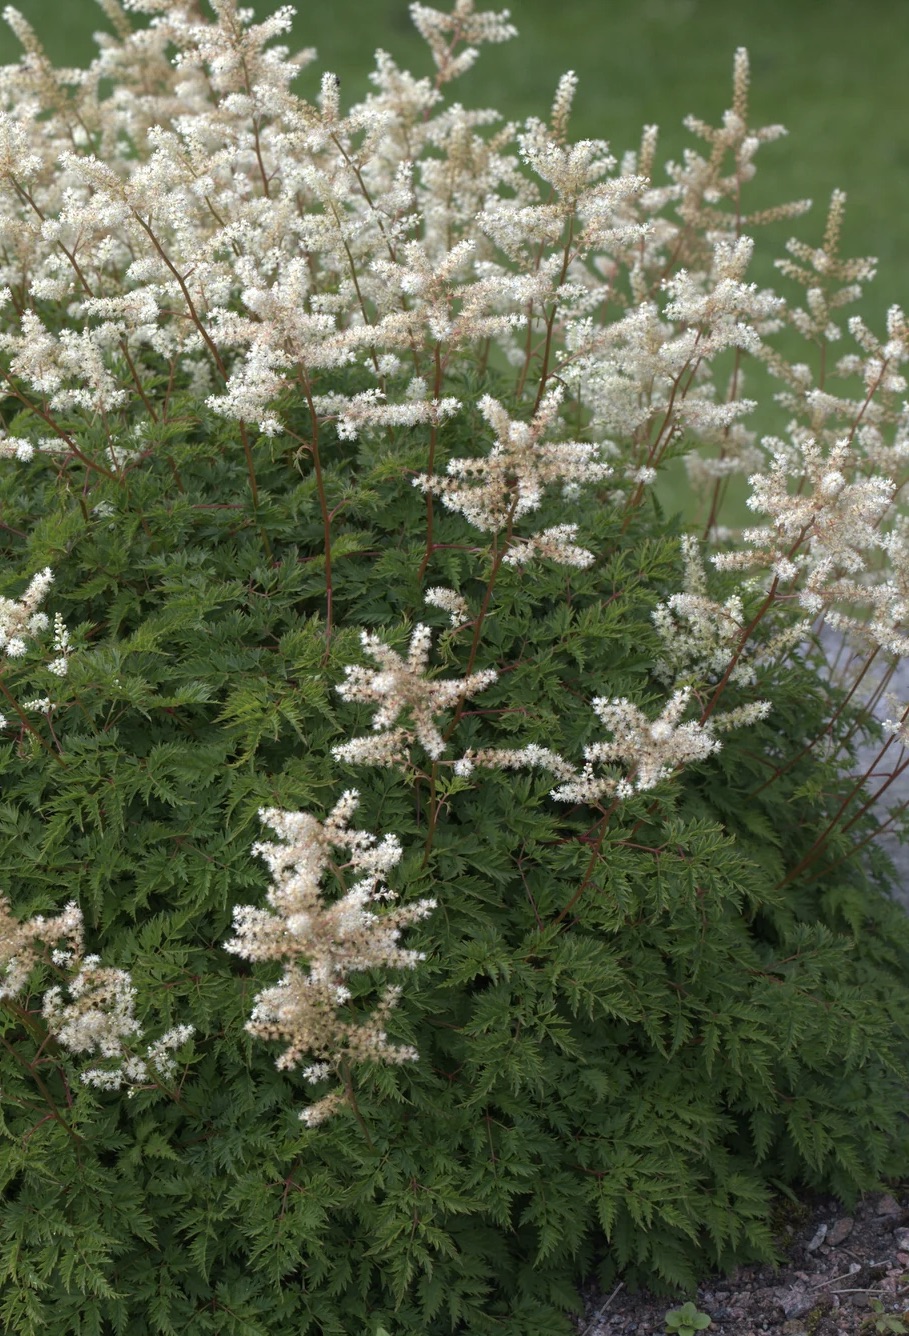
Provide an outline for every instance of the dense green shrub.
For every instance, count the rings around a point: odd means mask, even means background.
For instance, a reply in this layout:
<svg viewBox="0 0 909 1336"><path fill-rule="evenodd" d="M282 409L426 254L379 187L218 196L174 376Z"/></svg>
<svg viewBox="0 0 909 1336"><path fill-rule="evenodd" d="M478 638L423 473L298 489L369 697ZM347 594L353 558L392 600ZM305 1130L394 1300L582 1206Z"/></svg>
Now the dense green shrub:
<svg viewBox="0 0 909 1336"><path fill-rule="evenodd" d="M490 542L466 514L428 502L415 477L509 439L504 420L541 422L555 319L543 299L545 348L515 377L471 337L442 366L439 326L414 356L459 410L387 417L356 432L343 415L377 379L358 356L269 389L260 433L205 397L199 368L218 348L168 345L134 325L96 337L122 401L82 357L89 399L65 398L61 338L43 363L6 343L6 454L0 475L6 656L0 663L5 725L0 744L0 928L8 979L25 978L3 998L0 1320L15 1333L253 1333L538 1336L567 1332L585 1278L682 1293L707 1269L775 1255L770 1219L775 1195L808 1187L853 1197L909 1170L909 922L885 894L892 867L866 838L878 825L851 778L855 739L876 731L798 623L799 609L855 607L854 566L831 541L833 502L852 486L851 518L868 519L867 442L849 483L835 444L818 481L804 440L803 561L789 578L803 603L775 594L786 573L743 582L723 567L709 575L713 614L735 612L735 639L684 638L677 590L699 591L695 547L645 488L646 431L629 436L630 475L535 497L541 528L571 517L593 561L573 561L563 533L553 558L504 560L519 510L514 474L502 475L510 514ZM351 787L360 795L354 826L401 842L388 878L402 909L436 901L406 929L406 947L426 954L410 973L355 967L353 949L335 922L340 1024L365 1027L390 977L404 981L385 1034L365 1046L326 1031L324 1079L311 1081L246 1026L257 996L278 983L282 955L226 949L238 906L265 906L270 876L257 850L268 809L325 818ZM378 682L364 629L404 658L431 625L431 682L488 674L439 717L443 751L418 711L384 721L408 730L388 766L332 754L354 735L383 739L356 681L395 704L400 683ZM613 697L612 733L629 744L604 762L601 796L569 803L553 796L554 752L574 765L609 732L591 705ZM87 329L103 310L52 289L47 262L30 307L49 329ZM337 280L335 312L357 307L363 357L382 356L382 285L363 296ZM50 569L56 660L49 668L40 614L18 615L24 576ZM649 454L654 465L715 442L701 412ZM580 393L564 429L597 440L597 406ZM82 105L91 149L106 148L128 181L136 143L122 159ZM651 421L668 424L683 372L662 398L651 370ZM85 940L70 942L47 921L76 902ZM232 309L258 305L237 247ZM146 1044L181 1026L179 1047L156 1068ZM256 248L224 222L201 263L224 264L225 235ZM26 263L7 329L27 327ZM425 594L442 584L467 602L450 616ZM328 861L336 903L357 859ZM242 32L234 7L218 2L218 35ZM397 132L388 122L368 147L379 159ZM117 195L93 168L92 203ZM46 148L45 121L22 115L30 135ZM41 74L35 54L5 86ZM842 750L815 745L831 719ZM702 284L714 297L726 281L707 267ZM179 27L177 6L142 7ZM316 1094L328 1117L300 1121Z"/></svg>

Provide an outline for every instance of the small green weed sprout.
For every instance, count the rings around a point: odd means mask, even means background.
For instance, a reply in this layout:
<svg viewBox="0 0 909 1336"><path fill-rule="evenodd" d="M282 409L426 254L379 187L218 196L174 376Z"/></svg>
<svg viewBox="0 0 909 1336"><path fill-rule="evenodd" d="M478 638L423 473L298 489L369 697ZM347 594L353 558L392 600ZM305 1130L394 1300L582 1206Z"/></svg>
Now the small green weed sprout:
<svg viewBox="0 0 909 1336"><path fill-rule="evenodd" d="M702 1331L711 1325L711 1319L708 1315L699 1311L693 1302L688 1301L681 1308L673 1309L667 1312L664 1320L669 1331L675 1336L695 1336L696 1332Z"/></svg>
<svg viewBox="0 0 909 1336"><path fill-rule="evenodd" d="M862 1330L874 1331L883 1336L904 1336L909 1330L909 1317L898 1314L886 1313L882 1301L876 1298L871 1301L872 1314L863 1319L861 1326Z"/></svg>

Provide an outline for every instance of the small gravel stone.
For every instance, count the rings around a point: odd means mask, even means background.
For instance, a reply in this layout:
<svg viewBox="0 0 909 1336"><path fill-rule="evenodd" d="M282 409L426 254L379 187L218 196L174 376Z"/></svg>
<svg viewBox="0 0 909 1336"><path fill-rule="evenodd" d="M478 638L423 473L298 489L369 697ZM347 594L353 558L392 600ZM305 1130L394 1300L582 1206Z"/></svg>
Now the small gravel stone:
<svg viewBox="0 0 909 1336"><path fill-rule="evenodd" d="M892 1195L888 1193L882 1196L877 1204L876 1213L879 1216L896 1216L901 1214L901 1209L899 1205Z"/></svg>
<svg viewBox="0 0 909 1336"><path fill-rule="evenodd" d="M832 1247L836 1247L843 1243L852 1231L854 1226L854 1220L850 1217L843 1217L836 1221L827 1234L826 1242Z"/></svg>
<svg viewBox="0 0 909 1336"><path fill-rule="evenodd" d="M814 1304L814 1299L811 1294L799 1289L789 1289L778 1293L778 1301L787 1319L800 1318L810 1311Z"/></svg>

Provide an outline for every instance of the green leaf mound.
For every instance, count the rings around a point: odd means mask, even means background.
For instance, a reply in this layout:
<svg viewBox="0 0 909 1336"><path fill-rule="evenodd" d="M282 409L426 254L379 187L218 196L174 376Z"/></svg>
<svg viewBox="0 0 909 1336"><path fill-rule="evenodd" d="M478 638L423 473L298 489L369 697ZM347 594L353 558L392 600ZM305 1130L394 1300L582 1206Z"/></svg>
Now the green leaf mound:
<svg viewBox="0 0 909 1336"><path fill-rule="evenodd" d="M754 686L729 688L730 704L772 700L767 719L727 735L719 754L621 805L592 859L601 818L589 807L553 801L547 775L486 769L449 778L427 858L427 786L390 769L338 764L330 749L369 727L369 713L336 693L346 665L364 661L359 628L376 629L401 654L418 619L434 625L431 669L449 678L467 672L468 645L423 598L418 578L425 499L409 483L427 452L428 427L394 430L373 443L323 438L322 473L328 504L339 509L333 532L333 632L326 646L323 528L311 469L274 440L257 445L258 508L250 503L246 463L226 429L187 393L163 428L150 423L143 466L95 484L85 505L81 472L34 463L0 470L3 556L9 572L56 568L55 600L77 645L47 728L8 727L0 744L0 879L21 918L79 901L89 949L132 974L138 1017L149 1033L192 1023L177 1081L119 1093L80 1082L80 1061L46 1034L39 998L60 976L48 953L22 996L3 1001L0 1326L21 1336L275 1336L375 1336L569 1336L585 1280L680 1295L708 1270L776 1256L771 1214L777 1195L809 1188L854 1197L908 1172L909 921L888 898L885 856L845 857L869 829L864 820L829 842L826 870L814 863L782 887L847 794L848 747L837 762L810 751L761 790L773 767L819 733L838 697L811 652L761 669ZM252 852L263 806L325 815L346 785L359 789L362 828L398 834L404 853L391 881L403 905L431 894L439 907L406 938L425 954L389 1019L390 1038L417 1047L417 1062L356 1066L346 1107L319 1126L306 1127L298 1112L322 1092L274 1064L278 1049L244 1031L255 993L278 978L275 964L250 964L223 950L235 904L264 904L268 873ZM474 668L497 667L500 677L463 711L456 745L513 747L535 742L575 759L602 734L589 702L606 692L658 713L666 691L651 675L660 650L651 612L682 583L678 521L641 506L628 523L592 488L575 512L597 561L589 570L502 567ZM464 525L439 507L427 581L445 581L470 598L485 590L484 550L464 544ZM352 1018L371 1007L386 975L360 974L347 1007ZM481 425L466 411L445 432L452 455L467 452ZM45 668L17 659L18 697L50 687ZM491 374L463 395L505 394Z"/></svg>

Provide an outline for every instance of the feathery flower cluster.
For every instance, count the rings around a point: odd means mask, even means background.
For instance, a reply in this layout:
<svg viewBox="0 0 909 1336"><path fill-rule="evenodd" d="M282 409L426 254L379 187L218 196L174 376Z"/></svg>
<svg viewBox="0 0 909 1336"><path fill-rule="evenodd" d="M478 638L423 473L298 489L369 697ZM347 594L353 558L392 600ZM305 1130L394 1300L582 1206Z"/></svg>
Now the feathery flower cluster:
<svg viewBox="0 0 909 1336"><path fill-rule="evenodd" d="M441 757L445 744L433 717L463 699L471 697L495 681L498 675L494 669L485 669L458 680L432 680L427 675L432 633L429 627L418 623L413 629L407 660L403 659L376 635L361 631L361 642L365 651L381 666L379 672L356 665L347 665L344 670L347 680L335 688L344 700L369 702L379 706L373 718L374 735L356 738L331 750L337 760L390 767L404 765L415 737L434 761ZM413 727L390 728L405 710L412 717Z"/></svg>
<svg viewBox="0 0 909 1336"><path fill-rule="evenodd" d="M612 742L592 744L584 748L587 764L583 778L578 785L568 784L558 794L565 800L571 800L576 792L585 791L590 779L591 763L611 764L624 763L630 777L619 783L616 790L621 797L651 789L670 776L675 767L705 758L720 747L709 725L703 726L695 721L681 723L691 695L690 689L682 689L675 692L655 721L651 721L626 698L594 698L593 707L604 726L613 734Z"/></svg>
<svg viewBox="0 0 909 1336"><path fill-rule="evenodd" d="M654 610L652 619L663 643L663 656L655 662L652 670L655 677L671 687L686 682L711 685L722 679L731 661L736 660L728 678L730 683L747 686L755 684L757 665L774 660L804 640L811 628L811 619L805 619L791 626L783 626L765 643L750 643L736 659L746 627L741 593L733 593L721 604L708 596L707 579L697 540L689 534L681 538L685 569L684 591L671 596Z"/></svg>
<svg viewBox="0 0 909 1336"><path fill-rule="evenodd" d="M429 47L437 68L437 84L440 85L464 73L472 67L479 53L477 47L481 43L501 43L516 35L517 31L508 21L509 13L507 9L495 14L490 11L477 13L472 0L457 0L453 12L447 14L419 3L411 3L410 10L412 20ZM458 56L452 54L458 41L471 43Z"/></svg>
<svg viewBox="0 0 909 1336"><path fill-rule="evenodd" d="M454 765L456 774L468 776L475 767L496 768L543 768L564 782L550 793L558 801L597 805L605 795L623 799L654 788L680 766L704 759L721 748L721 742L713 736L715 728L743 726L767 715L770 702L760 702L728 712L702 725L696 721L681 722L692 695L690 686L675 691L656 720L650 720L627 698L594 698L592 704L597 716L613 735L611 742L589 744L583 749L586 763L581 772L553 751L532 744L520 750L496 749L469 750ZM594 763L624 767L626 774L622 777L595 775Z"/></svg>
<svg viewBox="0 0 909 1336"><path fill-rule="evenodd" d="M178 1025L147 1046L145 1057L141 1058L127 1050L122 1040L130 1035L141 1036L141 1030L134 1024L131 1009L133 991L127 983L106 980L96 988L92 1000L99 1006L96 1016L82 996L62 1011L63 1029L56 1034L59 1040L79 1052L89 1046L89 1037L104 1056L118 1059L114 1066L88 1068L79 1076L83 1083L105 1091L115 1091L126 1087L131 1097L141 1088L157 1084L156 1076L167 1082L176 1076L177 1066L174 1054L195 1032L192 1025ZM74 1010L80 1009L78 1019L72 1019Z"/></svg>
<svg viewBox="0 0 909 1336"><path fill-rule="evenodd" d="M117 1062L113 1067L85 1069L81 1074L81 1082L108 1090L120 1089L124 1084L135 1087L149 1081L149 1063L165 1080L175 1073L173 1052L191 1036L194 1027L184 1025L173 1028L148 1046L145 1060L135 1056L124 1041L139 1037L142 1032L134 1013L135 992L129 972L102 966L99 955L84 955L84 921L76 901L70 901L59 915L49 919L40 914L22 922L13 917L7 897L0 894L0 998L14 996L26 988L34 968L42 959L71 973L65 985L52 985L44 994L41 1011L49 1032L66 1048L75 1053L95 1053ZM64 939L69 946L48 948Z"/></svg>
<svg viewBox="0 0 909 1336"><path fill-rule="evenodd" d="M402 928L427 916L437 903L430 898L377 914L369 906L398 897L381 881L400 860L402 850L397 838L388 834L379 844L369 832L348 829L359 802L358 790L346 790L322 824L308 814L269 809L260 810L260 819L274 830L283 843L255 843L252 853L262 855L274 878L266 899L274 912L248 905L234 907L235 936L224 944L226 950L250 960L277 960L289 962L279 983L257 994L246 1030L264 1040L282 1040L288 1045L275 1062L279 1069L294 1068L308 1052L318 1060L303 1072L306 1079L315 1084L333 1072L343 1072L349 1063L368 1060L400 1063L417 1059L413 1047L390 1044L384 1027L400 993L399 987L387 987L369 1018L359 1023L337 1013L352 997L345 981L354 972L378 968L414 968L425 954L398 946ZM345 1092L339 1089L303 1111L300 1118L312 1127L344 1104ZM362 874L337 900L326 901L319 884L328 871L341 883L343 867ZM331 859L332 848L346 849L350 858L340 868Z"/></svg>
<svg viewBox="0 0 909 1336"><path fill-rule="evenodd" d="M524 566L536 558L543 557L561 564L583 568L592 564L595 559L595 554L574 544L579 525L573 523L554 526L539 532L528 539L514 542L509 548L503 559L505 564Z"/></svg>
<svg viewBox="0 0 909 1336"><path fill-rule="evenodd" d="M778 259L775 264L782 274L806 288L806 309L790 306L787 320L808 340L822 339L834 342L841 338L842 330L832 313L861 296L861 285L870 281L875 275L875 261L869 257L843 261L837 253L845 214L846 194L840 190L833 190L823 239L820 247L814 247L792 238L786 243L786 250L793 259Z"/></svg>
<svg viewBox="0 0 909 1336"><path fill-rule="evenodd" d="M0 997L12 997L24 988L34 967L42 957L42 948L66 938L69 943L69 951L54 950L55 963L65 964L74 957L81 957L83 950L83 922L81 912L75 901L69 901L59 915L49 919L39 914L26 921L19 921L12 915L9 899L0 893Z"/></svg>
<svg viewBox="0 0 909 1336"><path fill-rule="evenodd" d="M46 568L31 578L27 591L19 600L0 598L0 652L10 659L23 656L27 650L26 638L32 638L48 627L49 620L46 614L38 611L49 590L54 578L50 568Z"/></svg>
<svg viewBox="0 0 909 1336"><path fill-rule="evenodd" d="M136 994L128 971L102 966L98 955L90 955L83 958L77 972L67 983L68 998L64 998L64 989L59 986L50 987L43 997L42 1012L51 1033L72 1052L100 1053L103 1057L116 1058L122 1054L122 1041L141 1032L133 1010Z"/></svg>
<svg viewBox="0 0 909 1336"><path fill-rule="evenodd" d="M752 494L747 501L750 508L769 514L772 524L743 531L744 549L715 555L712 562L720 569L748 569L756 566L769 567L778 583L799 580L798 603L815 614L848 591L858 592L854 577L866 570L865 553L882 547L880 524L890 509L896 486L889 478L857 476L855 453L846 439L838 441L826 455L811 437L798 435L792 449L780 441L767 439L764 444L775 447L770 472L751 476ZM798 490L790 492L789 481L795 478Z"/></svg>
<svg viewBox="0 0 909 1336"><path fill-rule="evenodd" d="M544 487L557 482L575 483L605 480L612 472L612 467L600 461L598 447L580 442L546 442L543 438L553 426L564 393L560 387L547 394L530 423L513 420L500 403L487 394L477 404L495 435L495 443L486 458L455 458L447 464L447 478L422 474L413 479L413 485L439 495L447 508L460 513L478 529L497 533L516 519L540 506ZM571 545L566 540L575 536L577 526L563 526L542 532L522 542L513 560L525 563L534 555L543 555L575 565L587 565L594 555Z"/></svg>
<svg viewBox="0 0 909 1336"><path fill-rule="evenodd" d="M427 589L424 594L424 602L432 606L438 607L449 613L452 627L457 627L469 620L469 611L466 599L450 589L439 586Z"/></svg>
<svg viewBox="0 0 909 1336"><path fill-rule="evenodd" d="M38 637L50 624L47 614L38 610L46 597L55 577L49 567L32 577L26 591L18 601L0 597L0 658L19 659L26 654L29 640ZM68 662L72 649L68 633L60 613L55 613L53 624L53 649L56 656L45 665L54 676L65 677L68 671ZM53 703L44 697L20 703L20 710L49 710ZM6 727L8 720L0 714L0 729Z"/></svg>
<svg viewBox="0 0 909 1336"><path fill-rule="evenodd" d="M663 657L654 664L653 672L658 679L670 685L689 674L706 683L719 680L733 657L744 627L742 596L734 593L721 605L707 595L706 575L700 557L697 540L687 534L681 540L685 566L684 592L673 595L654 610L652 618L663 644ZM750 686L755 680L754 665L743 655L730 675L730 681Z"/></svg>
<svg viewBox="0 0 909 1336"><path fill-rule="evenodd" d="M15 459L21 462L27 462L33 459L36 451L52 454L64 454L67 448L65 444L53 438L40 438L34 442L23 438L0 435L0 458L8 458Z"/></svg>
<svg viewBox="0 0 909 1336"><path fill-rule="evenodd" d="M752 406L735 393L718 403L710 367L728 347L760 352L780 314L781 300L745 281L753 245L740 226L803 212L804 201L742 219L738 201L758 147L784 131L747 124L747 55L736 54L733 107L719 129L689 121L711 152L669 165L670 185L654 187L655 127L619 168L605 142L567 140L576 76L560 79L548 126L536 118L483 135L498 113L445 105L441 88L474 62L479 45L515 35L506 13L477 12L472 0L458 0L450 15L416 3L410 11L436 62L436 81L413 79L379 51L372 94L343 114L336 79L327 73L315 105L291 92L292 81L315 53L264 48L291 24L288 5L260 24L225 0L212 24L177 4L138 0L128 8L153 16L149 27L134 30L121 10L90 71L68 73L73 99L63 111L52 66L27 22L12 8L6 15L30 54L0 76L0 128L0 237L5 245L0 277L20 312L3 334L11 373L52 405L129 421L143 393L146 351L166 359L195 385L213 385L207 401L220 414L274 436L284 429L277 401L290 388L308 387L312 408L347 438L367 429L442 425L460 407L456 397L426 390L426 345L453 350L496 340L536 397L531 423L513 422L490 399L486 407L498 441L488 461L451 460L446 477L414 480L484 530L497 530L537 505L540 488L555 479L602 480L612 435L630 440L627 476L646 486L681 430L699 456L719 444L725 471L756 462L738 418ZM591 441L542 445L543 428L560 435L553 398L558 384L576 386ZM365 359L380 378L375 390L338 396L318 385L319 373ZM584 550L547 530L532 553L578 565ZM42 424L41 440L0 442L0 455L66 448ZM61 329L38 317L19 293L60 303ZM393 395L402 356L416 363L413 384ZM539 385L528 372L536 337L545 345ZM117 97L98 100L105 82L114 81Z"/></svg>

